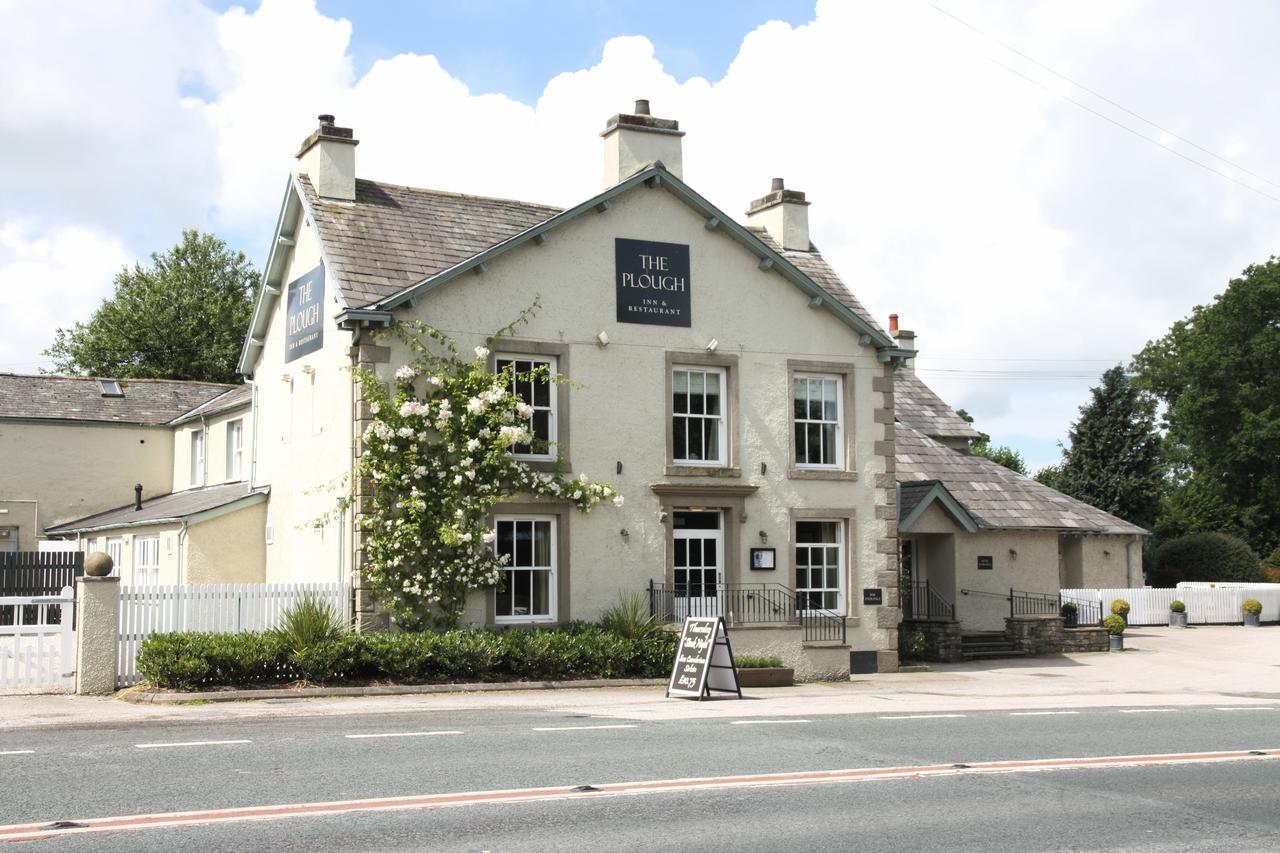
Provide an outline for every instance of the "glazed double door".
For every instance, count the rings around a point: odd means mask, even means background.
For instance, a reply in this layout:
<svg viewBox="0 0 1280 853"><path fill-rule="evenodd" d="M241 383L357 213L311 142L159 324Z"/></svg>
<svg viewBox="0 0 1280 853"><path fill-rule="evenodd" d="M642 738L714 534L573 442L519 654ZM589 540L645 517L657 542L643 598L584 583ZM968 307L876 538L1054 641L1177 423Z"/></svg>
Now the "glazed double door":
<svg viewBox="0 0 1280 853"><path fill-rule="evenodd" d="M721 511L679 510L673 514L673 553L676 618L682 620L688 616L721 616L721 592L724 581L724 535Z"/></svg>

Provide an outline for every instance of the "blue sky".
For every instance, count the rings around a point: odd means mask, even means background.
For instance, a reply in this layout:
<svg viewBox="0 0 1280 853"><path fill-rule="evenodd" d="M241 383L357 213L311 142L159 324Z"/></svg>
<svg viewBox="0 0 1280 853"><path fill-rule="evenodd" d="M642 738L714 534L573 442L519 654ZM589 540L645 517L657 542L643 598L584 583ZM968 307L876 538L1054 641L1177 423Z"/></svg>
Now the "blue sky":
<svg viewBox="0 0 1280 853"><path fill-rule="evenodd" d="M1032 469L1051 462L1096 378L1220 292L1243 267L1275 253L1280 226L1280 101L1265 95L1280 86L1273 42L1280 14L1275 0L1235 0L1228 15L1201 0L1031 0L841 0L696 2L477 0L465 3L335 0L184 0L131 4L65 0L57 3L0 3L0 140L0 316L23 317L0 342L0 370L36 371L56 329L88 318L121 268L175 243L186 226L214 232L261 264L296 147L326 111L356 130L360 176L440 189L573 205L600 188L600 131L607 117L647 96L657 115L682 122L686 181L720 208L738 214L778 176L808 194L813 239L870 312L884 323L893 311L918 335L920 375L948 402L973 414L980 429L1022 451Z"/></svg>

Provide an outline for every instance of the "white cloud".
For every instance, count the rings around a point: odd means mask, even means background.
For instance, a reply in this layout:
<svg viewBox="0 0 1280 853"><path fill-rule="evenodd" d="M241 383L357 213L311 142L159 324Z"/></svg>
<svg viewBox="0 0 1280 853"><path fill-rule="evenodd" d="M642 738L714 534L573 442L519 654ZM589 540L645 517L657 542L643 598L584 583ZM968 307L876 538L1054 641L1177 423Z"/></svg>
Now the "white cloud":
<svg viewBox="0 0 1280 853"><path fill-rule="evenodd" d="M0 225L0 315L8 319L5 335L0 336L0 372L33 372L53 365L39 353L53 342L54 329L71 327L77 321L86 320L102 299L110 294L112 274L133 260L133 256L117 238L94 229L77 226L61 227L38 232L28 223L13 221Z"/></svg>
<svg viewBox="0 0 1280 853"><path fill-rule="evenodd" d="M686 180L734 216L777 175L809 194L814 238L874 314L896 311L921 336L921 374L995 436L1060 437L1085 396L1088 379L995 380L992 370L1096 376L1220 289L1241 266L1269 255L1277 206L1067 103L1063 94L1157 139L1161 133L922 3L819 2L814 22L796 27L774 21L747 35L723 79L676 81L644 37L613 38L596 65L557 75L532 107L499 95L475 96L428 53L387 57L357 78L348 51L351 25L322 16L310 0L266 0L254 12L233 9L220 16L176 3L136 8L115 29L138 31L119 70L87 59L62 67L59 60L84 48L96 24L79 22L63 34L52 59L18 44L21 75L37 75L24 100L38 119L0 115L0 133L19 126L26 141L0 170L28 173L31 188L48 188L59 217L78 207L107 210L123 224L155 215L186 224L206 206L211 224L255 252L265 245L295 148L324 111L356 129L358 172L379 180L568 204L600 188L600 132L607 117L646 96L657 114L682 120ZM1254 102L1280 80L1266 37L1280 22L1280 10L1265 3L1237 4L1229 16L1197 3L1041 3L1028 7L945 0L947 10L1183 135L1280 180L1280 163L1269 143L1280 122ZM77 149L88 138L102 145L103 174L81 156L64 176L58 152ZM180 101L173 93L190 74L199 74L211 93L204 102ZM86 135L84 123L109 128L116 113L129 116L129 130ZM1179 150L1244 180L1237 171L1177 142ZM154 47L167 35L193 47Z"/></svg>

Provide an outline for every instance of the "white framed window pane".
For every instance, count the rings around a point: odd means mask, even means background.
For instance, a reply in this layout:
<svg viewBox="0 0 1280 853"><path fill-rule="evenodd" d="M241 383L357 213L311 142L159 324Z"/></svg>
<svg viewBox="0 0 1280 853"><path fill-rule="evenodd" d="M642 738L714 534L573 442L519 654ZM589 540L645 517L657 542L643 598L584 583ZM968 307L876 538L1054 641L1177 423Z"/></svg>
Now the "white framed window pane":
<svg viewBox="0 0 1280 853"><path fill-rule="evenodd" d="M553 392L551 377L556 373L557 360L548 356L543 358L500 355L495 358L495 369L499 372L510 370L512 375L509 391L533 409L532 413L525 423L533 436L530 443L512 445L511 451L514 455L551 458L556 416L556 396Z"/></svg>
<svg viewBox="0 0 1280 853"><path fill-rule="evenodd" d="M794 460L796 465L818 467L837 467L842 463L841 448L842 413L840 399L840 379L835 377L808 377L798 376L793 379Z"/></svg>
<svg viewBox="0 0 1280 853"><path fill-rule="evenodd" d="M723 369L674 368L672 375L672 461L702 464L726 464L725 444L726 418L723 402L723 390L726 380Z"/></svg>
<svg viewBox="0 0 1280 853"><path fill-rule="evenodd" d="M203 430L196 430L191 435L190 470L190 483L194 486L202 484L204 472L204 437Z"/></svg>
<svg viewBox="0 0 1280 853"><path fill-rule="evenodd" d="M516 621L555 618L554 588L556 567L555 562L555 520L551 518L498 518L495 523L496 532L495 549L499 556L505 557L507 566L503 583L495 594L495 617L500 621Z"/></svg>
<svg viewBox="0 0 1280 853"><path fill-rule="evenodd" d="M817 609L838 610L841 606L841 582L844 550L842 542L843 523L836 521L797 521L795 529L795 570L797 607L803 610Z"/></svg>

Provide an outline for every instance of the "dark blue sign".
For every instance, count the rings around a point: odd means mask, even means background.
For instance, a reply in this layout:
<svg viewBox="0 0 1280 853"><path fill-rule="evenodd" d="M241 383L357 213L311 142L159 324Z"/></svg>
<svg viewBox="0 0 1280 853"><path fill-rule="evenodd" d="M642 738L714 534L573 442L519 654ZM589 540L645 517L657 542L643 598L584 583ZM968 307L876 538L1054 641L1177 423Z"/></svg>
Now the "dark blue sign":
<svg viewBox="0 0 1280 853"><path fill-rule="evenodd" d="M616 318L617 322L691 327L690 256L689 245L616 238Z"/></svg>
<svg viewBox="0 0 1280 853"><path fill-rule="evenodd" d="M324 267L322 263L287 286L285 363L321 349L323 342L324 286L325 282Z"/></svg>

